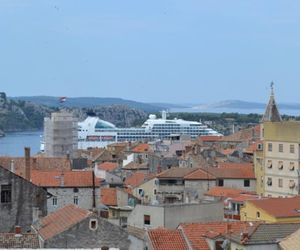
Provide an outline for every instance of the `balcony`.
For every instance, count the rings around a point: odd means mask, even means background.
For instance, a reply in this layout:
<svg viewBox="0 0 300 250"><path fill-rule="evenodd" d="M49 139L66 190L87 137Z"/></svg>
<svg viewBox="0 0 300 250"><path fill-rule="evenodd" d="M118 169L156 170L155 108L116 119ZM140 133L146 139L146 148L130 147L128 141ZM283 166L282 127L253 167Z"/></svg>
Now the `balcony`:
<svg viewBox="0 0 300 250"><path fill-rule="evenodd" d="M234 220L240 220L240 214L239 212L234 210L224 209L224 217L225 219Z"/></svg>

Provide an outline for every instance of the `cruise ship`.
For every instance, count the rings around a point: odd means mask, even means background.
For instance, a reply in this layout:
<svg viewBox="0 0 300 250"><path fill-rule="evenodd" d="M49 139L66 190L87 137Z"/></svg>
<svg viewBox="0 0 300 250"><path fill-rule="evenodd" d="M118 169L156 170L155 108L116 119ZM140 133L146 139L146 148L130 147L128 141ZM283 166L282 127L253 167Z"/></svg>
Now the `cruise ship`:
<svg viewBox="0 0 300 250"><path fill-rule="evenodd" d="M187 121L180 119L167 119L167 113L163 110L161 118L157 118L156 115L151 114L141 127L137 128L118 128L112 123L99 119L98 117L89 115L84 121L78 123L78 149L85 149L93 147L104 147L111 143L130 141L152 141L165 139L169 139L173 136L178 135L189 135L193 140L200 135L206 135L221 136L221 134L210 128L200 122L191 121Z"/></svg>

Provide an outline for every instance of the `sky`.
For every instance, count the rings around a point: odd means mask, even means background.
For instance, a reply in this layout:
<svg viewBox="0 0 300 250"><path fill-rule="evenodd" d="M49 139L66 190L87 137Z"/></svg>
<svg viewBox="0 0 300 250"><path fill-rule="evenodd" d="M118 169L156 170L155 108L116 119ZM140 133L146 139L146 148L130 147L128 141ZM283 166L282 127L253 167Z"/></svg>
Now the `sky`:
<svg viewBox="0 0 300 250"><path fill-rule="evenodd" d="M204 103L225 100L240 100L260 102L267 102L270 90L270 82L274 81L277 102L300 102L300 1L267 1L240 1L162 0L143 1L139 0L111 0L107 1L95 0L34 0L0 0L0 91L4 91L9 96L22 96L43 95L76 97L83 96L106 97L117 97L146 102L195 103Z"/></svg>

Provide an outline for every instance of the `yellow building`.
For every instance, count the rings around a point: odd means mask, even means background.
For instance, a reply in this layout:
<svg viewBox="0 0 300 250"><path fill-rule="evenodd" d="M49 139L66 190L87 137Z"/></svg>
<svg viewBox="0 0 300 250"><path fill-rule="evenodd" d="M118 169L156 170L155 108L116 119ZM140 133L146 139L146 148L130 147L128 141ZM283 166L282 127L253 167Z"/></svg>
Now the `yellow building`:
<svg viewBox="0 0 300 250"><path fill-rule="evenodd" d="M261 142L260 141L257 145L257 149L255 153L254 151L254 168L256 180L256 193L261 196L265 195L264 194L264 166L263 147L263 143Z"/></svg>
<svg viewBox="0 0 300 250"><path fill-rule="evenodd" d="M134 188L133 188L132 192L136 197L140 198L143 204L150 204L154 202L156 202L157 198L158 183L158 179L154 176L153 177L146 180L145 181Z"/></svg>
<svg viewBox="0 0 300 250"><path fill-rule="evenodd" d="M296 197L284 198L268 198L255 200L247 201L241 209L240 213L242 221L264 221L268 223L295 222L300 222L300 196L294 196Z"/></svg>
<svg viewBox="0 0 300 250"><path fill-rule="evenodd" d="M294 121L283 121L281 122L267 122L263 124L264 142L263 158L264 164L264 195L271 197L282 197L298 195L299 193L299 181L300 141L300 122Z"/></svg>
<svg viewBox="0 0 300 250"><path fill-rule="evenodd" d="M258 146L254 156L255 171L257 183L256 190L258 195L272 197L285 197L297 195L299 194L299 172L300 150L300 122L294 121L282 121L274 97L273 85L271 85L271 95L264 115L262 119L261 130L261 136L262 142Z"/></svg>

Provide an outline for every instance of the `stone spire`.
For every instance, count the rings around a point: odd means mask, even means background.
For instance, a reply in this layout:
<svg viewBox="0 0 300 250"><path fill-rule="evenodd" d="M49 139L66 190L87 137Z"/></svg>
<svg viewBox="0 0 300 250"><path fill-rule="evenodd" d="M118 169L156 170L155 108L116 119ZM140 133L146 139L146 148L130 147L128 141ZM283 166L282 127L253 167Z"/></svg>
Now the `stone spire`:
<svg viewBox="0 0 300 250"><path fill-rule="evenodd" d="M279 112L275 101L274 94L274 84L275 83L271 82L271 93L269 101L262 119L262 122L268 122L266 121L273 122L278 122L282 121L282 119Z"/></svg>

